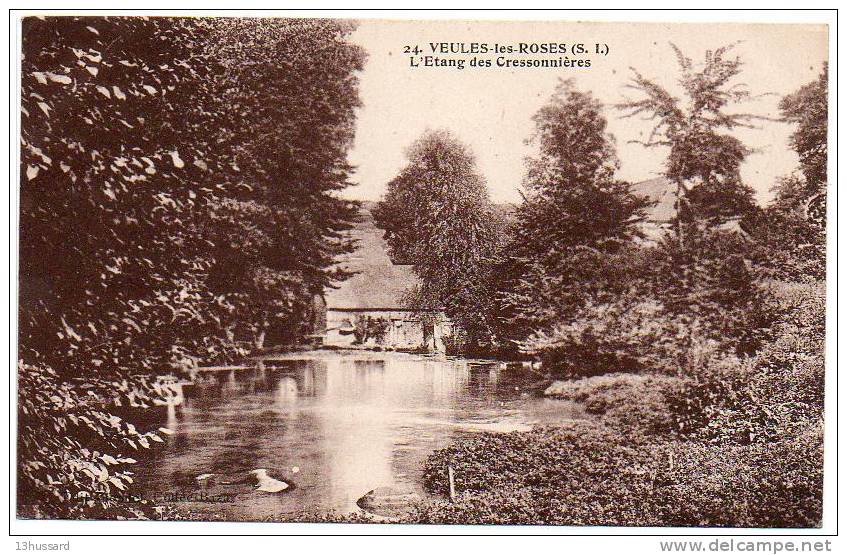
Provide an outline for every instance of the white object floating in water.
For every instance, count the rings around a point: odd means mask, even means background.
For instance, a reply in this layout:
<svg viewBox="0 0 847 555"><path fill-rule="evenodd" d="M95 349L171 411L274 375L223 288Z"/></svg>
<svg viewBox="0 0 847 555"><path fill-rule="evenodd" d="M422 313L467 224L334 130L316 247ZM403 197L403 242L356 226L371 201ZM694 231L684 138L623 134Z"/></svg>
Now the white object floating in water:
<svg viewBox="0 0 847 555"><path fill-rule="evenodd" d="M299 473L300 470L298 466L295 466L291 468L292 473Z"/></svg>
<svg viewBox="0 0 847 555"><path fill-rule="evenodd" d="M254 475L258 481L258 486L255 490L270 493L277 493L286 489L290 486L282 481L273 478L268 475L266 469L263 469L252 470L250 473Z"/></svg>
<svg viewBox="0 0 847 555"><path fill-rule="evenodd" d="M206 473L196 476L195 480L199 487L204 489L215 483L214 477L215 475L211 473Z"/></svg>

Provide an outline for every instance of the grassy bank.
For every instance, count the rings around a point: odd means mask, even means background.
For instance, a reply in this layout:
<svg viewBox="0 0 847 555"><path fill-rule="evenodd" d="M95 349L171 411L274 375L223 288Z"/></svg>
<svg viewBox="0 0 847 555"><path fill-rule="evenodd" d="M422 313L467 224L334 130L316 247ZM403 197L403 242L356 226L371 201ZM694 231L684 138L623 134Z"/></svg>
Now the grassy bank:
<svg viewBox="0 0 847 555"><path fill-rule="evenodd" d="M601 424L577 423L568 426L501 435L485 434L435 453L428 462L426 478L431 489L446 494L448 464L454 468L457 497L456 502L435 502L422 506L414 521L425 523L472 524L523 524L619 526L819 527L821 515L822 465L822 429L813 429L772 444L724 445L697 441L673 440L638 442Z"/></svg>
<svg viewBox="0 0 847 555"><path fill-rule="evenodd" d="M739 357L713 351L694 367L671 375L665 372L614 373L555 382L547 391L550 395L582 403L596 421L567 423L562 426L508 434L481 434L434 453L426 463L425 482L430 491L447 497L447 466L455 470L456 502L432 502L422 507L414 520L427 523L528 524L647 526L813 527L821 526L823 471L824 284L777 283L772 288L775 313L780 314L755 356Z"/></svg>

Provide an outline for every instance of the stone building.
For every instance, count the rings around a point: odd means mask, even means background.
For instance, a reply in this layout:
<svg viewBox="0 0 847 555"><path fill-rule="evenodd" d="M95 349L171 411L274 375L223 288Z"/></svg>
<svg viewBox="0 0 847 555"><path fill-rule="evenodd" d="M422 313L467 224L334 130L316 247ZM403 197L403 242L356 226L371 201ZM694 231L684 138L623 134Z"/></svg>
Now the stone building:
<svg viewBox="0 0 847 555"><path fill-rule="evenodd" d="M647 198L654 204L648 209L646 219L638 225L646 241L656 241L672 229L672 221L676 215L676 186L664 177L658 177L652 179L639 182L632 185L631 189L632 193Z"/></svg>
<svg viewBox="0 0 847 555"><path fill-rule="evenodd" d="M340 266L356 273L336 288L325 291L326 318L323 345L341 347L361 345L367 347L444 352L444 337L451 334L451 324L438 308L422 310L408 308L404 297L419 283L410 265L394 264L389 256L382 230L376 227L370 211L372 204L364 202L359 221L350 234L358 243L357 249L340 261Z"/></svg>
<svg viewBox="0 0 847 555"><path fill-rule="evenodd" d="M648 198L653 204L648 208L645 220L639 224L640 229L644 236L644 242L656 242L663 236L672 231L674 220L676 216L677 186L664 177L657 177L652 179L639 182L632 185L631 190L634 194ZM721 229L734 231L743 233L737 219L731 219L719 226Z"/></svg>

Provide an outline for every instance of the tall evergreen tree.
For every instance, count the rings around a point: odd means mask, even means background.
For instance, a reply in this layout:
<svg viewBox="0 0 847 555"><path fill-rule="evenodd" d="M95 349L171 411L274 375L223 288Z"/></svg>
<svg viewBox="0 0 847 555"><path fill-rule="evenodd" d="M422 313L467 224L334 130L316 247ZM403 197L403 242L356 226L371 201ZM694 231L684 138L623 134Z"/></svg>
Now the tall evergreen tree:
<svg viewBox="0 0 847 555"><path fill-rule="evenodd" d="M615 151L613 137L606 131L607 123L600 103L588 93L575 89L572 80L560 82L551 100L533 117L536 129L530 142L538 147L538 156L528 159L524 199L518 209L500 273L502 296L501 316L505 336L519 340L562 319L566 319L588 299L609 293L608 273L601 271L608 258L638 234L637 224L643 217L647 201L631 194L628 184L614 177L619 164Z"/></svg>

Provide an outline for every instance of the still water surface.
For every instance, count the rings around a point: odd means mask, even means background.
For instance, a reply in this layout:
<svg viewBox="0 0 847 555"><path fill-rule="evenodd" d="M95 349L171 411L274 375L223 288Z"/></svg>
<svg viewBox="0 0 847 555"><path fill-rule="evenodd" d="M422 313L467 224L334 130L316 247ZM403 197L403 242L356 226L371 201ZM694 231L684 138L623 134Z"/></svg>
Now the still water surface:
<svg viewBox="0 0 847 555"><path fill-rule="evenodd" d="M421 482L422 466L427 456L463 434L523 430L581 416L576 405L540 398L529 385L538 378L524 370L495 363L437 359L394 353L361 353L309 353L296 360L267 360L263 368L217 373L187 390L183 404L163 409L159 424L174 431L167 444L137 470L147 498L167 496L188 499L170 504L197 513L237 520L285 519L285 515L330 509L343 513L357 510L355 500L379 486L403 486L426 496ZM268 474L295 485L291 490L275 494L256 492L248 471L259 468L267 468ZM226 503L211 503L196 499L202 496L226 495ZM197 475L215 474L208 484L198 484Z"/></svg>

